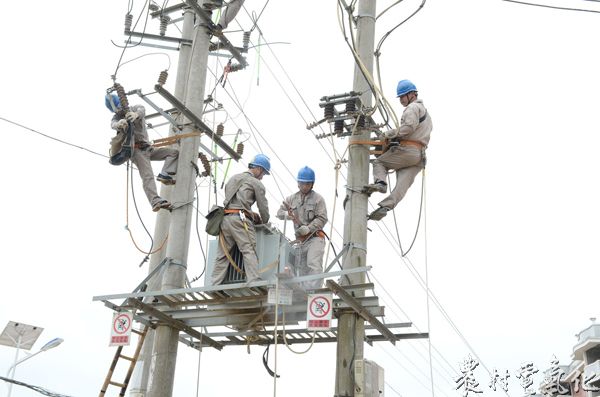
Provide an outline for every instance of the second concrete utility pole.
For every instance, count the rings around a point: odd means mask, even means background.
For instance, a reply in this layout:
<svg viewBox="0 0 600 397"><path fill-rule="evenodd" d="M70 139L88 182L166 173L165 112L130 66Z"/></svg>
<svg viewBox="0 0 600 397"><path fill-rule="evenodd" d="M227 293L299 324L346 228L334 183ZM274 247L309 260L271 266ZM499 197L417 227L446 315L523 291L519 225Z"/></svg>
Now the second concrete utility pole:
<svg viewBox="0 0 600 397"><path fill-rule="evenodd" d="M369 147L362 145L351 145L349 149L348 174L348 199L345 209L344 234L344 247L351 247L343 259L343 270L366 266L368 196L359 191L369 182ZM365 330L362 318L355 313L341 314L338 320L338 333L336 367L335 397L355 396L354 379L354 361L363 359ZM357 30L357 46L356 51L368 74L372 75L373 70L376 0L360 0L358 4L358 12L356 20ZM363 107L371 107L373 95L369 84L365 78L359 65L355 63L353 90L362 93L361 100ZM350 140L359 140L366 141L370 139L370 132L366 130L354 130ZM364 273L357 273L348 277L350 284L364 283L365 279Z"/></svg>

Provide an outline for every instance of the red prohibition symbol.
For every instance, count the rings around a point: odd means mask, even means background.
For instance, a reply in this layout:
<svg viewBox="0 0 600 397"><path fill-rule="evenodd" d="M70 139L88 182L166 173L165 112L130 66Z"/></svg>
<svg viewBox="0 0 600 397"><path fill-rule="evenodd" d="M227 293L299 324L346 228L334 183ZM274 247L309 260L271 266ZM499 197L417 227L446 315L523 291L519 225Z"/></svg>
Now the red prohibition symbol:
<svg viewBox="0 0 600 397"><path fill-rule="evenodd" d="M325 317L329 312L331 308L328 300L323 296L316 296L311 300L310 307L310 312L314 317L319 318Z"/></svg>
<svg viewBox="0 0 600 397"><path fill-rule="evenodd" d="M127 332L128 331L131 324L130 323L129 317L126 315L122 314L116 317L113 325L114 331L118 334L123 334Z"/></svg>

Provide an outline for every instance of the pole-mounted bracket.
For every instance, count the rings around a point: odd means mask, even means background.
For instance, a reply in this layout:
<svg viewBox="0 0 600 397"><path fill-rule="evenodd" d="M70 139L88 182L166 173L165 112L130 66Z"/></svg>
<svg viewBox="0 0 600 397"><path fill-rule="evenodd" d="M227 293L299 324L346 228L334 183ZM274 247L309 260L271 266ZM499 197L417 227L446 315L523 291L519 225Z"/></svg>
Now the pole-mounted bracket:
<svg viewBox="0 0 600 397"><path fill-rule="evenodd" d="M326 286L346 303L361 317L372 325L376 329L388 340L394 345L398 339L394 333L393 333L364 307L338 284L332 280L327 280Z"/></svg>
<svg viewBox="0 0 600 397"><path fill-rule="evenodd" d="M185 3L192 8L197 15L201 18L212 34L218 38L223 48L227 49L231 54L238 62L240 66L239 68L245 68L248 64L248 63L241 53L225 36L222 32L212 21L210 14L203 9L196 1L192 0L184 0Z"/></svg>
<svg viewBox="0 0 600 397"><path fill-rule="evenodd" d="M241 155L226 143L216 134L212 131L210 127L203 122L200 117L197 116L173 95L161 86L157 84L155 87L156 92L169 102L173 106L176 108L194 124L199 131L207 135L232 158L237 161L241 160Z"/></svg>

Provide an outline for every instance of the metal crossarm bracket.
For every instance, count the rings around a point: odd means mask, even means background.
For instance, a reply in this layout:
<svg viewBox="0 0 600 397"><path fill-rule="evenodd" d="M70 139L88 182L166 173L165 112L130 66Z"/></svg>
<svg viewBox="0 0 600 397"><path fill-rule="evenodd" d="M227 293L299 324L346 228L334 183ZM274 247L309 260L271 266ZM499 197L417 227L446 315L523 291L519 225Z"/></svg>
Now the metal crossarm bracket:
<svg viewBox="0 0 600 397"><path fill-rule="evenodd" d="M354 298L349 294L337 283L331 280L327 280L326 284L328 288L341 298L345 302L357 312L357 314L367 321L394 345L398 338L382 323L376 318Z"/></svg>
<svg viewBox="0 0 600 397"><path fill-rule="evenodd" d="M186 333L191 336L196 338L209 345L219 350L223 348L222 344L205 335L204 335L182 322L183 321L176 320L158 310L155 309L151 306L139 301L140 300L128 298L128 304L139 309L152 316L168 324L172 327Z"/></svg>
<svg viewBox="0 0 600 397"><path fill-rule="evenodd" d="M158 84L154 86L157 93L158 93L175 107L184 115L194 123L199 130L207 135L232 158L237 161L242 158L240 154L239 154L226 143L217 135L197 116L188 108L174 96Z"/></svg>
<svg viewBox="0 0 600 397"><path fill-rule="evenodd" d="M127 31L127 30L123 32L126 36L139 37L149 39L165 41L169 42L173 42L181 44L187 44L192 45L192 40L166 36L162 36L154 34L145 33L141 33L133 31ZM172 48L175 50L177 48Z"/></svg>
<svg viewBox="0 0 600 397"><path fill-rule="evenodd" d="M170 124L177 128L178 124L176 120L167 112L163 110L148 98L148 95L143 94L140 89L136 89L131 92L136 94L161 115L167 119ZM200 142L199 146L206 152L210 155L213 160L221 161L222 159L215 154L212 150L204 145ZM162 139L168 139L167 137ZM148 119L148 117L145 118Z"/></svg>
<svg viewBox="0 0 600 397"><path fill-rule="evenodd" d="M218 37L219 40L223 45L239 63L243 68L249 65L246 60L242 55L231 43L224 35L216 26L212 21L210 15L198 5L196 1L190 0L185 0L185 3L190 6L209 28L212 34Z"/></svg>

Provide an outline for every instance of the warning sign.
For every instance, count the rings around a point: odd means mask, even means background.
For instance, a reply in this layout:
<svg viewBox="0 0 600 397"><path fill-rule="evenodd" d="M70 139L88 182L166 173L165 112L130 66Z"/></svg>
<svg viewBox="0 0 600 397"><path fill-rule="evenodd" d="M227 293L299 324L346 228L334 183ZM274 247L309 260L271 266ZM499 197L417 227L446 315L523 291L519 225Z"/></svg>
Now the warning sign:
<svg viewBox="0 0 600 397"><path fill-rule="evenodd" d="M307 310L307 330L328 330L331 328L332 310L332 294L314 294L312 295L308 295Z"/></svg>
<svg viewBox="0 0 600 397"><path fill-rule="evenodd" d="M111 331L111 337L109 346L128 346L130 343L131 333L133 321L133 317L132 313L128 312L116 312L113 316Z"/></svg>

